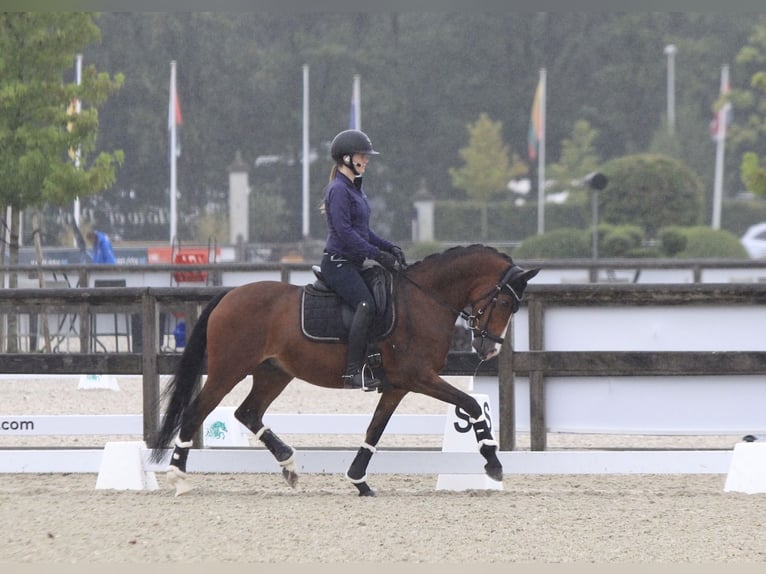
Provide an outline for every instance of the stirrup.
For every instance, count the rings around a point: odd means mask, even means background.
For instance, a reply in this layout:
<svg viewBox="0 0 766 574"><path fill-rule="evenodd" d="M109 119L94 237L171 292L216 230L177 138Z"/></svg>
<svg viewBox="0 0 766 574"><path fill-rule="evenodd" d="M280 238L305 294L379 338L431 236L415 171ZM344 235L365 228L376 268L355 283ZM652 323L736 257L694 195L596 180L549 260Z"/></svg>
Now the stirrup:
<svg viewBox="0 0 766 574"><path fill-rule="evenodd" d="M365 381L364 371L366 367L364 365L351 373L345 373L342 377L345 389L361 389L367 392L377 390L382 383L381 380L373 377L369 381Z"/></svg>

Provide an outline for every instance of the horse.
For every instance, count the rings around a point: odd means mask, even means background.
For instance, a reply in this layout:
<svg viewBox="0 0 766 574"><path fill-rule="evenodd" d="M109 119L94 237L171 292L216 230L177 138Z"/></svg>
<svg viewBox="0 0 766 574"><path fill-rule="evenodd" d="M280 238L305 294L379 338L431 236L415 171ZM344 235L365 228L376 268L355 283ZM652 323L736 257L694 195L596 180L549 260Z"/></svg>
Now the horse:
<svg viewBox="0 0 766 574"><path fill-rule="evenodd" d="M191 489L186 465L194 434L221 400L241 381L251 375L252 389L235 411L235 417L260 440L276 459L289 486L296 487L298 476L295 451L262 422L266 410L294 378L325 388L341 388L346 356L346 343L312 341L301 329L300 305L304 287L276 281L261 281L245 284L213 297L199 315L162 398L168 402L150 457L159 464L173 442L166 478L179 496ZM357 488L359 496L375 496L367 481L367 467L387 424L403 397L414 391L460 408L469 416L481 455L486 459L485 472L493 480L502 481L503 469L497 454L498 446L481 406L471 395L456 388L438 375L444 368L458 317L462 317L473 335L472 346L481 362L498 355L512 315L519 309L527 283L540 269L525 269L515 264L510 256L490 246L477 244L450 248L391 272L393 304L397 307L393 326L378 343L385 381L364 438L345 476ZM207 355L207 379L195 396L196 384L204 368Z"/></svg>

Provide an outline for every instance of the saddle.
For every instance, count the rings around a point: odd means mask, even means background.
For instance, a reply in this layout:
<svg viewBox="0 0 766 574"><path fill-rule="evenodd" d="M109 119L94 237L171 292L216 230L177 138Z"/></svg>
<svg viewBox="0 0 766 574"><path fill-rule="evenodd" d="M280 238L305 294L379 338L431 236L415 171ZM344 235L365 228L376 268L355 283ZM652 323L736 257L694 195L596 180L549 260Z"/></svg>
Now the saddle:
<svg viewBox="0 0 766 574"><path fill-rule="evenodd" d="M344 343L348 341L348 332L355 310L348 304L324 282L319 266L314 265L312 269L316 277L316 282L305 286L302 293L300 315L302 333L309 339L320 342L335 342ZM370 328L370 340L375 341L385 338L393 329L395 321L395 307L393 299L393 282L391 273L380 266L376 265L365 268L362 272L362 277L369 288L375 300L377 312Z"/></svg>

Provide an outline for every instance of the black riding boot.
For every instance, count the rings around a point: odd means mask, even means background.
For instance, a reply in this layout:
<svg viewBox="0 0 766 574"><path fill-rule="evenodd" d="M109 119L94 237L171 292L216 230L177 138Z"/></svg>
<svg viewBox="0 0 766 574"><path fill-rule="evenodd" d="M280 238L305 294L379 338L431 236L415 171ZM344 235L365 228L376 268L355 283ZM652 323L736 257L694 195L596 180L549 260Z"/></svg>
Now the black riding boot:
<svg viewBox="0 0 766 574"><path fill-rule="evenodd" d="M368 332L373 316L367 303L363 302L357 305L349 330L346 371L343 375L344 388L360 388L366 390L375 390L382 382L378 379L364 380L364 369Z"/></svg>

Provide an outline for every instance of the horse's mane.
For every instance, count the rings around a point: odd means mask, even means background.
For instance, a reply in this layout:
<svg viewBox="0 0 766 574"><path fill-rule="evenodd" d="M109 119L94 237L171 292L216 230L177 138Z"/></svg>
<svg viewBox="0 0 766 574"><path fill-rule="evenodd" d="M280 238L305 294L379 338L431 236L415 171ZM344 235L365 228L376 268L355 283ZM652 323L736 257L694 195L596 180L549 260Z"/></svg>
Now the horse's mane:
<svg viewBox="0 0 766 574"><path fill-rule="evenodd" d="M512 260L510 256L497 250L496 248L482 244L472 244L467 246L457 246L451 247L439 253L435 253L428 255L423 259L415 262L409 265L411 269L419 267L423 265L427 266L433 264L444 264L449 262L456 258L472 252L485 251L494 253L506 259L511 264Z"/></svg>

